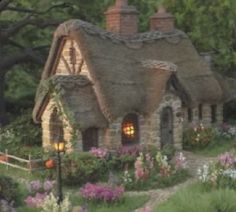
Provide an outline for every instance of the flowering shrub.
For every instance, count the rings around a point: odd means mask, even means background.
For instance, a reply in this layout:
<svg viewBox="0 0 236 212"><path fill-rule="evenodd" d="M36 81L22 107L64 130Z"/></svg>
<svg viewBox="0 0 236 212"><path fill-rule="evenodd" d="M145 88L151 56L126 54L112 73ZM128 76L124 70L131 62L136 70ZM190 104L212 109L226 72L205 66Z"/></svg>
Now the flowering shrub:
<svg viewBox="0 0 236 212"><path fill-rule="evenodd" d="M163 177L170 176L171 172L171 167L169 163L168 164L168 159L166 155L163 156L161 153L162 152L158 152L156 156L156 160L157 164L159 167L160 171L160 175Z"/></svg>
<svg viewBox="0 0 236 212"><path fill-rule="evenodd" d="M13 206L13 202L10 203L6 200L2 199L1 201L0 199L0 211L5 212L16 212L16 210Z"/></svg>
<svg viewBox="0 0 236 212"><path fill-rule="evenodd" d="M221 137L226 139L230 139L236 136L236 128L231 126L232 125L226 124L228 123L224 123L219 126L220 127L215 128L215 132L216 136Z"/></svg>
<svg viewBox="0 0 236 212"><path fill-rule="evenodd" d="M27 188L30 194L30 195L24 200L28 207L30 207L37 208L41 206L44 201L46 197L52 190L55 182L54 181L46 180L43 182L42 182L38 180L34 180L36 181L32 181L27 184Z"/></svg>
<svg viewBox="0 0 236 212"><path fill-rule="evenodd" d="M126 171L125 169L124 174L122 177L122 181L126 189L127 188L131 188L133 184L133 180L131 175L127 169Z"/></svg>
<svg viewBox="0 0 236 212"><path fill-rule="evenodd" d="M100 148L92 147L90 151L89 152L93 155L98 158L103 158L103 159L107 157L108 153L108 150L104 148Z"/></svg>
<svg viewBox="0 0 236 212"><path fill-rule="evenodd" d="M236 160L236 157L232 154L228 152L225 153L219 156L219 161L218 159L219 164L224 168L222 169L227 169L231 167L235 164Z"/></svg>
<svg viewBox="0 0 236 212"><path fill-rule="evenodd" d="M124 193L124 188L120 186L121 187L111 187L107 185L103 185L87 183L85 186L80 189L80 192L83 198L87 199L85 200L101 201L109 203L120 200L123 197Z"/></svg>
<svg viewBox="0 0 236 212"><path fill-rule="evenodd" d="M146 180L148 178L151 171L154 166L154 160L149 153L146 153L145 155L141 152L137 158L134 165L135 169L135 178L137 181L140 180Z"/></svg>
<svg viewBox="0 0 236 212"><path fill-rule="evenodd" d="M228 152L226 152L218 157L218 161L209 165L205 165L200 169L198 171L199 180L204 183L208 184L215 187L225 187L236 188L236 170L234 169L236 164L235 156L232 154Z"/></svg>
<svg viewBox="0 0 236 212"><path fill-rule="evenodd" d="M138 156L142 149L143 148L139 145L132 145L130 146L120 146L117 150L117 154L121 156L127 155L132 156Z"/></svg>
<svg viewBox="0 0 236 212"><path fill-rule="evenodd" d="M181 151L180 153L178 153L175 157L175 168L176 170L185 169L187 168L187 162L186 158Z"/></svg>
<svg viewBox="0 0 236 212"><path fill-rule="evenodd" d="M58 206L57 202L57 198L52 194L54 193L50 193L50 194L46 196L46 197L41 205L41 211L44 212L59 212L57 211L64 212L70 212L72 208L72 206L69 199L69 195L67 193L60 204L60 206Z"/></svg>
<svg viewBox="0 0 236 212"><path fill-rule="evenodd" d="M45 199L47 195L47 193L38 193L38 192L33 196L30 195L24 200L28 207L37 208L41 207L41 206Z"/></svg>
<svg viewBox="0 0 236 212"><path fill-rule="evenodd" d="M63 166L63 170L62 174L63 182L68 185L81 185L86 183L87 182L94 182L101 178L102 177L107 174L108 169L107 168L107 160L100 160L102 159L96 157L90 153L88 152L83 152L79 154L75 153L72 153L64 157Z"/></svg>
<svg viewBox="0 0 236 212"><path fill-rule="evenodd" d="M52 190L55 183L55 181L46 180L43 182L42 182L39 180L36 180L32 181L27 184L27 188L30 193L33 194L40 192L43 193L50 193Z"/></svg>
<svg viewBox="0 0 236 212"><path fill-rule="evenodd" d="M204 124L199 124L198 126L191 128L185 131L184 134L183 143L185 148L202 148L206 146L213 140L214 134L212 128L206 128L202 125Z"/></svg>

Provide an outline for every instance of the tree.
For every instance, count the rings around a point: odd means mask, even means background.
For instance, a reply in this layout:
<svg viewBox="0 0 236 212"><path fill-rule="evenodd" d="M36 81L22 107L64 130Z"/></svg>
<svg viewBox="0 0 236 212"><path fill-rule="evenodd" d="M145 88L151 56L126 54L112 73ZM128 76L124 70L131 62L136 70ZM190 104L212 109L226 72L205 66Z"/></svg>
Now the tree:
<svg viewBox="0 0 236 212"><path fill-rule="evenodd" d="M222 73L233 76L235 76L236 62L236 0L216 0L212 1L202 0L164 0L164 3L169 10L173 13L176 19L176 23L177 27L181 29L187 33L200 53L206 51L211 52L213 57L213 61L216 69Z"/></svg>
<svg viewBox="0 0 236 212"><path fill-rule="evenodd" d="M57 18L49 18L50 12L63 8L64 9L68 7L68 4L62 3L54 4L48 7L44 10L40 10L32 9L33 4L37 5L35 0L31 2L31 6L28 1L18 1L16 2L12 0L2 0L0 3L0 71L0 124L4 124L6 121L6 114L4 96L5 77L7 72L12 69L16 65L25 63L29 63L41 65L44 63L47 50L49 46L48 42L43 41L38 38L48 34L50 32L46 29L49 27L53 27L57 25L62 21ZM36 28L38 34L35 33ZM33 38L32 35L37 35ZM45 0L43 3L45 4ZM38 30L42 30L39 32Z"/></svg>

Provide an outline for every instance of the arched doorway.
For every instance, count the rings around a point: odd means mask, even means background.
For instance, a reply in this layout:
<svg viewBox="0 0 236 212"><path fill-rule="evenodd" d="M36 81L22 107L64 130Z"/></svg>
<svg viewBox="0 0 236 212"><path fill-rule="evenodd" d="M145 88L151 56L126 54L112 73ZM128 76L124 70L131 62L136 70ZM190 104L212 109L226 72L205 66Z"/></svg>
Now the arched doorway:
<svg viewBox="0 0 236 212"><path fill-rule="evenodd" d="M82 132L83 151L88 151L93 147L98 147L98 129L96 128L89 128Z"/></svg>
<svg viewBox="0 0 236 212"><path fill-rule="evenodd" d="M173 145L173 112L171 107L164 107L161 113L160 134L161 136L161 148L162 148L166 145Z"/></svg>

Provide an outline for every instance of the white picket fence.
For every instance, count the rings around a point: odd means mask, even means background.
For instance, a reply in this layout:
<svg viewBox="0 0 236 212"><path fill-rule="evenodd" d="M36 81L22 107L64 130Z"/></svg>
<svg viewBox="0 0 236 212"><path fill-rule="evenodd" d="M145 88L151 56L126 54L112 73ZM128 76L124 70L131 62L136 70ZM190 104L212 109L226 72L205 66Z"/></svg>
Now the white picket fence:
<svg viewBox="0 0 236 212"><path fill-rule="evenodd" d="M26 171L31 172L44 169L44 167L39 165L41 163L42 165L43 161L42 159L32 159L30 154L28 157L28 159L25 159L17 157L13 155L8 154L8 152L6 149L5 152L0 152L0 159L1 159L1 156L4 156L5 158L5 160L1 160L0 161L0 164L2 164L6 165L6 168L12 167ZM18 162L17 164L13 163L17 161ZM18 165L21 164L23 165Z"/></svg>

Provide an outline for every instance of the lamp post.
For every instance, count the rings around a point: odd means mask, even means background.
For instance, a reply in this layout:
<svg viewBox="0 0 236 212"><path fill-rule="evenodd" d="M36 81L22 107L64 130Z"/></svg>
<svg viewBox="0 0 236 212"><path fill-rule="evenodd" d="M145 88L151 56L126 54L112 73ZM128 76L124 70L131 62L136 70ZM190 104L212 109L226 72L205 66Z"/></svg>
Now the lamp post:
<svg viewBox="0 0 236 212"><path fill-rule="evenodd" d="M60 153L65 151L65 145L64 141L55 141L54 143L54 147L56 151L57 155L57 175L56 179L57 189L56 188L57 192L57 204L60 205L60 202L61 204L63 197L62 192L62 188L61 171L61 157Z"/></svg>

